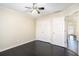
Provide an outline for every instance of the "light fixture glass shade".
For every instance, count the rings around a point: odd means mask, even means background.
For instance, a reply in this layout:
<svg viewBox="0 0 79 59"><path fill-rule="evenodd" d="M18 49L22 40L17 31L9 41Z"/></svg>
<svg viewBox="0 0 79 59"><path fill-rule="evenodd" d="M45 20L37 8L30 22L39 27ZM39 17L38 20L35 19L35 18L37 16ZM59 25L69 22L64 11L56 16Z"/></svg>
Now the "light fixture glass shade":
<svg viewBox="0 0 79 59"><path fill-rule="evenodd" d="M32 13L34 15L38 14L37 10L33 10Z"/></svg>

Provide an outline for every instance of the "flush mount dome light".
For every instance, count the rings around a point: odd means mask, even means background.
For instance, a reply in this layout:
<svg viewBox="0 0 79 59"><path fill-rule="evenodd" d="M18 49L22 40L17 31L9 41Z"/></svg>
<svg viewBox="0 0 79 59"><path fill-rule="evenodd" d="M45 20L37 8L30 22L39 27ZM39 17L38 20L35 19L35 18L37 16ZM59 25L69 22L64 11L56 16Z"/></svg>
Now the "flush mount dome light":
<svg viewBox="0 0 79 59"><path fill-rule="evenodd" d="M38 14L37 10L34 9L32 12L32 14Z"/></svg>

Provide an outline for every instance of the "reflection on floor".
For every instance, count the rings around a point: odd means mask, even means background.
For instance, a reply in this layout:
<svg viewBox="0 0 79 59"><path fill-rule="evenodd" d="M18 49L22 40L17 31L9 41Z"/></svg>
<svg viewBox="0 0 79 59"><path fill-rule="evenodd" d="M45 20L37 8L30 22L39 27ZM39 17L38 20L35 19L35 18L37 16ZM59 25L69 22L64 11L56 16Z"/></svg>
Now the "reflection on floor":
<svg viewBox="0 0 79 59"><path fill-rule="evenodd" d="M33 41L29 43L16 47L2 52L0 52L0 56L77 56L77 54L70 50L66 48L55 45L53 45L49 43L37 40L35 41Z"/></svg>

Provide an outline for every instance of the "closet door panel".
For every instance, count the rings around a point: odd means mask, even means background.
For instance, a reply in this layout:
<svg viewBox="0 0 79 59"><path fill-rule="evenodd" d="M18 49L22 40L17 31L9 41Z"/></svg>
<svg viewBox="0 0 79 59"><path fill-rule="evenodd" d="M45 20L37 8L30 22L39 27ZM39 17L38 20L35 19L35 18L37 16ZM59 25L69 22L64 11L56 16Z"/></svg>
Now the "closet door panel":
<svg viewBox="0 0 79 59"><path fill-rule="evenodd" d="M41 19L40 21L40 19L36 21L36 39L39 40L47 42L50 42L51 36L51 25L50 20L46 19Z"/></svg>
<svg viewBox="0 0 79 59"><path fill-rule="evenodd" d="M52 43L56 45L63 46L65 46L64 42L65 40L64 33L65 35L64 30L65 29L64 25L65 21L64 23L64 17L56 17L58 18L53 18L52 23Z"/></svg>

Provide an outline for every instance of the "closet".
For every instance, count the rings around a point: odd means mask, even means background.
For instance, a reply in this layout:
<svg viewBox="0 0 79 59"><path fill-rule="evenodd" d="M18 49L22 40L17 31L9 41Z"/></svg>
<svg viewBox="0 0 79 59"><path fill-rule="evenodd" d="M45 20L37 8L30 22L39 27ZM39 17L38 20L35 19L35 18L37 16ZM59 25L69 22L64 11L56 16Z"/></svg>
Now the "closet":
<svg viewBox="0 0 79 59"><path fill-rule="evenodd" d="M36 20L36 40L39 40L51 43L51 44L55 44L56 45L65 47L66 46L65 43L66 39L65 38L65 20L64 22L65 18L64 16L53 16L55 17L51 16L44 16L46 17L42 17Z"/></svg>

